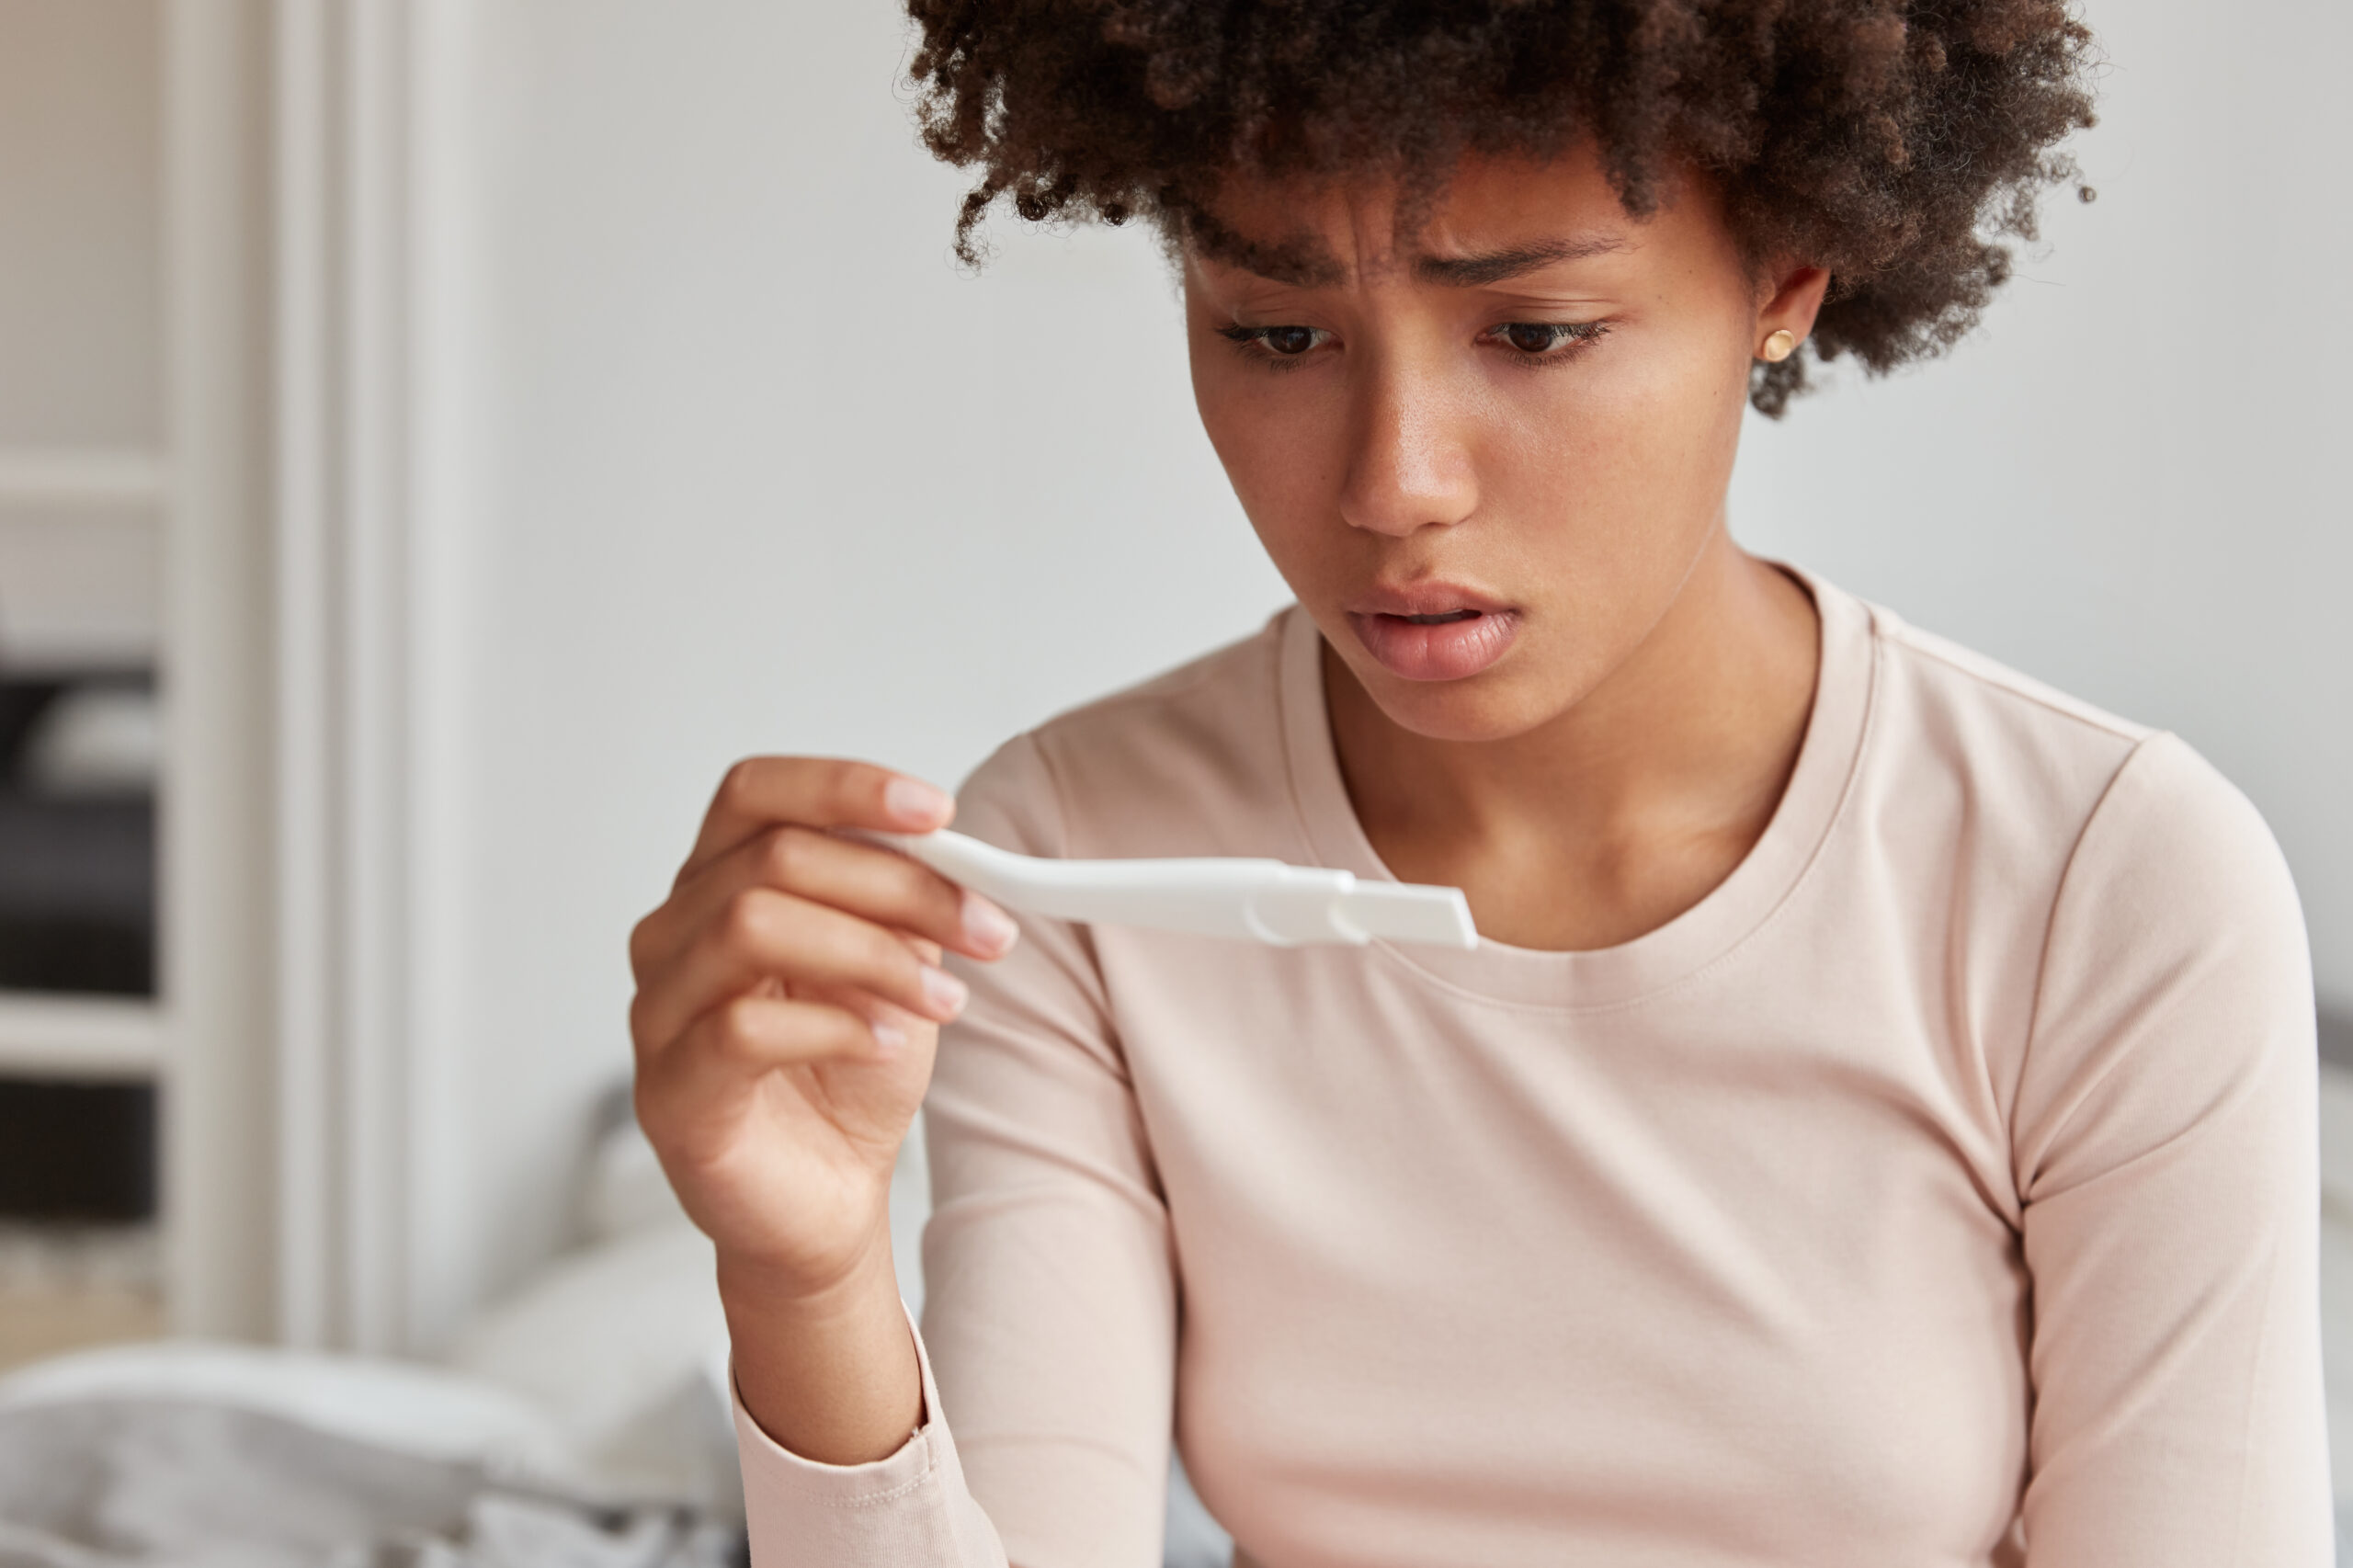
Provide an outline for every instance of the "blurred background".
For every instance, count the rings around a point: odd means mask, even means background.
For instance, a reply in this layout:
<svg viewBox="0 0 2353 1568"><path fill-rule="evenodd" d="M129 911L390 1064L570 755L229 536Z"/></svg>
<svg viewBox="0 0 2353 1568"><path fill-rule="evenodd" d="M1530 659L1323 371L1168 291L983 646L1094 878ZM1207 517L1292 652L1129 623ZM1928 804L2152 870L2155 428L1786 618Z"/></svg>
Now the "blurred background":
<svg viewBox="0 0 2353 1568"><path fill-rule="evenodd" d="M625 933L662 895L720 770L752 751L855 753L953 783L999 741L1052 711L1251 631L1283 601L1192 416L1172 278L1143 233L995 230L996 258L975 276L949 256L961 177L928 162L911 131L903 22L884 0L0 0L0 1365L101 1340L175 1334L449 1361L485 1320L615 1225L612 1089L627 1075ZM1841 366L1779 426L1753 418L1732 499L1735 534L2063 688L2189 739L2261 807L2297 872L2335 1051L2353 996L2352 531L2337 462L2353 415L2353 319L2341 308L2353 104L2335 78L2353 35L2341 0L2086 0L2105 51L2100 125L2075 148L2096 203L2060 191L2004 296L1949 360L1877 384Z"/></svg>

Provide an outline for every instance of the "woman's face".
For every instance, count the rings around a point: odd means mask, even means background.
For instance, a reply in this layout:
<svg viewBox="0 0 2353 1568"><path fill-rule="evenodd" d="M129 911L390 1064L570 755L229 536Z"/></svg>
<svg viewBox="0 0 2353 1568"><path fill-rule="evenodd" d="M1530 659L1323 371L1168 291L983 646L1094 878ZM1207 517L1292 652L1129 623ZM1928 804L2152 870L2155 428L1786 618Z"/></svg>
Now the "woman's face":
<svg viewBox="0 0 2353 1568"><path fill-rule="evenodd" d="M1809 330L1824 276L1810 268L1760 285L1747 269L1711 188L1688 181L1647 221L1629 218L1589 152L1541 165L1492 159L1465 165L1415 234L1392 237L1392 188L1235 187L1217 214L1235 233L1303 260L1275 278L1196 254L1185 269L1192 381L1206 429L1266 550L1328 642L1384 713L1405 729L1439 740L1498 740L1523 733L1570 710L1645 643L1718 534L1755 353L1776 326Z"/></svg>

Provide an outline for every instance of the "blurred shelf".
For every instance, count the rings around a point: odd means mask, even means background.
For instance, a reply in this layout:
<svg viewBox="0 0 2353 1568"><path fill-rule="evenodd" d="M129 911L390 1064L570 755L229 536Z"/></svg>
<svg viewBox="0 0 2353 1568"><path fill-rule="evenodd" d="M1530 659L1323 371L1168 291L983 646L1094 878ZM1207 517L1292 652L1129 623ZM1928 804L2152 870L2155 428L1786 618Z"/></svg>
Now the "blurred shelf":
<svg viewBox="0 0 2353 1568"><path fill-rule="evenodd" d="M164 500L168 485L167 467L159 454L136 449L0 448L0 504L54 506L108 505L154 505Z"/></svg>
<svg viewBox="0 0 2353 1568"><path fill-rule="evenodd" d="M163 1028L159 1007L152 1000L37 994L0 992L0 1075L94 1078L145 1077L153 1074L161 1061Z"/></svg>

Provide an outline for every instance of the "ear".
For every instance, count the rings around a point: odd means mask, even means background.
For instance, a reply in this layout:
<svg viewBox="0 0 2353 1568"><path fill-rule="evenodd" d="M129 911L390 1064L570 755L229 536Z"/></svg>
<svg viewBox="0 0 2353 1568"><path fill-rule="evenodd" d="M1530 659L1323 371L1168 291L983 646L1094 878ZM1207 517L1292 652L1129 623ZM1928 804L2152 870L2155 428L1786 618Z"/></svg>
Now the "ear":
<svg viewBox="0 0 2353 1568"><path fill-rule="evenodd" d="M1812 266L1779 268L1769 273L1763 288L1772 290L1758 312L1755 336L1758 342L1779 330L1787 330L1801 343L1810 335L1824 301L1830 278L1827 269Z"/></svg>

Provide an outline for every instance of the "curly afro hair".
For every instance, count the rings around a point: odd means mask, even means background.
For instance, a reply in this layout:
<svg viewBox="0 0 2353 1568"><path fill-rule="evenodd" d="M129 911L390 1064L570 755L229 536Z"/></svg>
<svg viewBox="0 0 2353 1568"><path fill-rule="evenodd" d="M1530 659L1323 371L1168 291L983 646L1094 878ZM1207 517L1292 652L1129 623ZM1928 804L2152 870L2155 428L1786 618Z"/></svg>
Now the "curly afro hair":
<svg viewBox="0 0 2353 1568"><path fill-rule="evenodd" d="M1683 159L1716 176L1745 255L1805 257L1833 276L1810 346L1824 360L1850 352L1873 374L1940 352L1966 333L2011 267L2007 236L2032 241L2040 191L2075 174L2055 143L2094 119L2086 83L2092 40L2063 0L907 0L922 37L911 64L926 144L942 160L980 172L955 232L959 256L976 263L975 226L1001 196L1026 220L1150 218L1174 241L1246 259L1252 248L1211 216L1221 179L1238 173L1279 178L1381 169L1427 200L1463 154L1552 155L1589 137L1627 210L1639 217L1654 210L1667 164ZM1804 355L1755 368L1750 400L1776 417L1807 381Z"/></svg>

